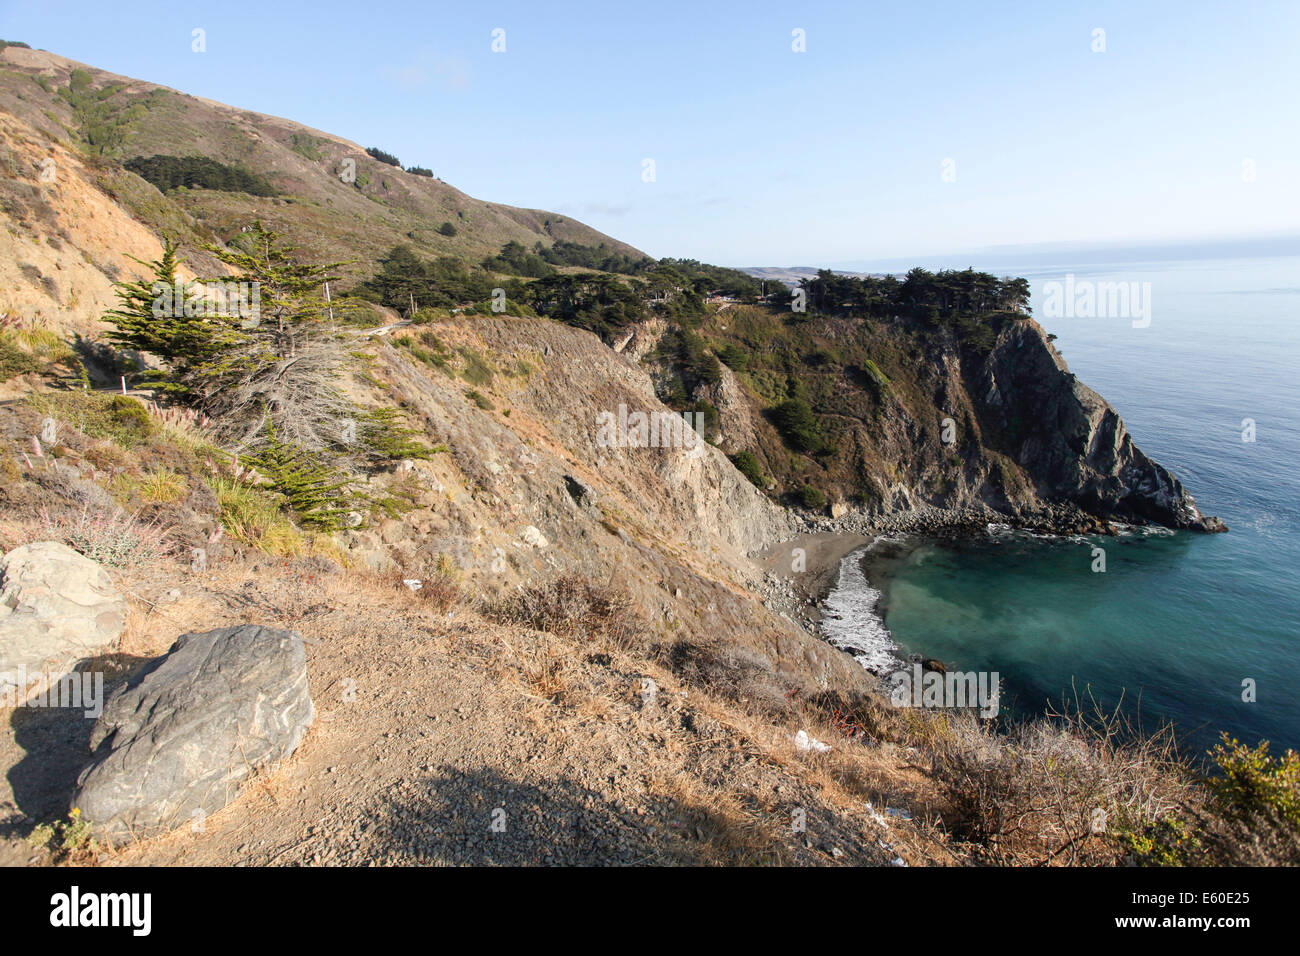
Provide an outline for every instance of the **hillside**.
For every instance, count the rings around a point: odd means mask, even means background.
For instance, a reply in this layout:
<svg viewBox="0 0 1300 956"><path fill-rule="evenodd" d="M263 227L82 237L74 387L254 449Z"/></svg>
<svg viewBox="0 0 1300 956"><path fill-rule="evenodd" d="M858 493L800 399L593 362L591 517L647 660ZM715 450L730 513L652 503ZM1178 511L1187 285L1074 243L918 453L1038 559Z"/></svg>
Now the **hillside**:
<svg viewBox="0 0 1300 956"><path fill-rule="evenodd" d="M107 281L93 272L117 278L124 266L120 251L150 250L151 233L178 237L185 257L200 273L214 265L201 244L229 239L254 218L284 234L312 261L345 260L341 275L368 278L380 258L397 244L408 244L427 257L452 256L477 261L514 241L526 246L563 240L641 257L640 252L567 216L476 200L436 178L413 174L373 158L357 143L286 120L239 109L105 71L43 51L8 46L0 50L0 125L6 168L0 201L28 242L5 249L2 310L22 306L37 316L85 325L111 304ZM195 188L161 191L122 166L133 158L159 155L217 157L273 184L278 196L255 196L242 192ZM47 184L39 178L46 158L54 159L54 179ZM454 236L439 231L445 222L454 225ZM72 245L72 256L61 252L59 244Z"/></svg>
<svg viewBox="0 0 1300 956"><path fill-rule="evenodd" d="M54 542L66 562L89 558L125 609L121 628L78 665L107 675L109 692L136 689L180 635L248 624L296 633L316 719L287 759L250 769L203 827L137 835L116 848L40 837L72 812L93 737L75 713L17 707L7 712L0 862L213 863L1118 863L1176 809L1207 805L1182 766L1143 741L1138 752L1082 723L1027 725L1009 737L968 713L898 711L873 675L817 635L816 605L826 578L863 537L1006 519L1028 527L1107 532L1117 520L1217 531L1171 474L1139 452L1111 407L1075 379L1025 308L1020 279L916 272L905 282L804 275L805 312L743 273L687 260L657 261L567 218L473 200L434 178L405 172L338 137L12 46L0 50L0 219L0 551ZM262 288L264 315L163 307L152 301L151 280L222 276ZM210 187L157 189L127 166L161 177L204 175ZM499 842L488 842L485 818L504 806L517 822ZM1114 808L1114 833L1088 830L1095 806ZM0 650L21 647L15 614ZM343 301L370 310L338 322ZM337 176L346 159L356 160L356 182Z"/></svg>

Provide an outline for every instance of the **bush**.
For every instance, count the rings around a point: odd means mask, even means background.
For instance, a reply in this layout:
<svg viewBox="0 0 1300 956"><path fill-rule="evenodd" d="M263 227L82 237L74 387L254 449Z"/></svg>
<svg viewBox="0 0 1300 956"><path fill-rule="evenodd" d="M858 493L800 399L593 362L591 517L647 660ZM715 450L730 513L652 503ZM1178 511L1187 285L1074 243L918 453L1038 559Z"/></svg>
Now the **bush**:
<svg viewBox="0 0 1300 956"><path fill-rule="evenodd" d="M481 386L489 384L493 377L493 371L490 365L475 351L471 349L462 349L461 354L467 363L460 376L473 386Z"/></svg>
<svg viewBox="0 0 1300 956"><path fill-rule="evenodd" d="M827 500L824 494L819 490L809 485L804 485L796 494L798 500L802 507L812 510L822 509L826 506Z"/></svg>
<svg viewBox="0 0 1300 956"><path fill-rule="evenodd" d="M406 459L427 459L437 452L447 450L445 445L431 447L417 439L422 433L403 424L399 413L395 408L386 407L367 411L360 414L360 440L371 457L382 463Z"/></svg>
<svg viewBox="0 0 1300 956"><path fill-rule="evenodd" d="M114 395L109 402L108 412L109 426L113 434L114 440L126 447L131 447L147 440L155 432L155 424L146 407L135 399L121 395Z"/></svg>
<svg viewBox="0 0 1300 956"><path fill-rule="evenodd" d="M448 237L454 237L458 231L455 225L449 221L444 221L438 229L437 231L442 235Z"/></svg>
<svg viewBox="0 0 1300 956"><path fill-rule="evenodd" d="M319 456L294 443L279 440L268 416L265 444L257 454L246 456L246 461L265 478L273 489L283 497L302 523L327 531L339 530L344 526L347 512L351 506L350 482L347 476Z"/></svg>
<svg viewBox="0 0 1300 956"><path fill-rule="evenodd" d="M118 567L129 567L149 564L173 552L168 530L155 522L145 522L119 508L93 509L88 502L80 511L53 517L47 511L42 513L42 539L62 542L85 556L102 564Z"/></svg>
<svg viewBox="0 0 1300 956"><path fill-rule="evenodd" d="M578 575L566 574L549 584L528 588L511 601L488 609L489 616L503 623L521 624L533 629L563 636L587 639L602 638L617 646L626 647L637 637L639 620L635 615L630 598L623 592L612 587L594 584Z"/></svg>
<svg viewBox="0 0 1300 956"><path fill-rule="evenodd" d="M765 484L760 465L755 456L747 451L741 451L729 457L733 464L752 484L761 489Z"/></svg>
<svg viewBox="0 0 1300 956"><path fill-rule="evenodd" d="M126 449L134 448L150 438L156 430L156 424L143 404L132 397L77 390L34 393L27 397L27 404L41 414L51 416L63 424L74 428L90 438L107 439Z"/></svg>
<svg viewBox="0 0 1300 956"><path fill-rule="evenodd" d="M1271 757L1267 740L1252 749L1225 734L1210 755L1214 768L1197 799L1184 801L1177 811L1154 820L1126 821L1117 831L1117 842L1139 866L1300 866L1300 755L1290 749L1278 757Z"/></svg>
<svg viewBox="0 0 1300 956"><path fill-rule="evenodd" d="M304 133L296 132L291 135L289 145L292 150L310 161L319 162L323 159L319 148L325 141Z"/></svg>
<svg viewBox="0 0 1300 956"><path fill-rule="evenodd" d="M450 351L446 349L434 334L429 331L420 336L420 343L408 335L397 336L391 340L395 346L408 350L417 360L452 375L449 362L451 355Z"/></svg>
<svg viewBox="0 0 1300 956"><path fill-rule="evenodd" d="M432 178L433 174L431 170L427 168L417 166L407 167L405 171L410 174L416 175L428 178Z"/></svg>
<svg viewBox="0 0 1300 956"><path fill-rule="evenodd" d="M55 863L91 864L98 854L99 846L92 836L93 828L90 821L83 819L79 808L74 808L69 812L66 820L56 820L51 824L42 824L35 827L28 838L29 845L47 850ZM4 45L0 40L0 49Z"/></svg>
<svg viewBox="0 0 1300 956"><path fill-rule="evenodd" d="M204 156L182 156L156 155L151 157L136 157L125 162L123 167L136 174L164 192L180 187L197 187L219 191L240 192L259 197L279 196L281 191L263 177L237 166L227 165Z"/></svg>
<svg viewBox="0 0 1300 956"><path fill-rule="evenodd" d="M139 478L120 474L114 482L114 490L118 492L119 497L127 499L137 498L151 504L166 504L175 502L184 496L187 490L187 483L183 476L165 468L155 468Z"/></svg>
<svg viewBox="0 0 1300 956"><path fill-rule="evenodd" d="M34 372L39 372L43 367L43 363L30 353L20 348L10 335L5 334L0 337L0 382L6 381L17 376Z"/></svg>
<svg viewBox="0 0 1300 956"><path fill-rule="evenodd" d="M1300 831L1300 755L1290 749L1277 758L1269 756L1269 743L1265 740L1252 750L1224 733L1221 743L1215 746L1212 756L1223 775L1210 781L1209 786L1226 815L1241 820L1266 817L1294 830Z"/></svg>
<svg viewBox="0 0 1300 956"><path fill-rule="evenodd" d="M54 365L64 363L76 369L80 364L73 349L53 332L41 329L5 329L0 332L0 383L26 373L49 373Z"/></svg>
<svg viewBox="0 0 1300 956"><path fill-rule="evenodd" d="M459 569L448 555L442 554L432 567L426 565L413 570L403 569L392 573L394 587L404 592L413 593L418 600L429 605L434 612L442 614L450 610L460 600Z"/></svg>
<svg viewBox="0 0 1300 956"><path fill-rule="evenodd" d="M744 371L749 363L749 355L744 349L733 343L727 343L717 354L721 361L734 371Z"/></svg>
<svg viewBox="0 0 1300 956"><path fill-rule="evenodd" d="M802 398L790 398L778 405L771 413L772 420L789 447L796 451L815 454L826 446L819 426L810 406Z"/></svg>
<svg viewBox="0 0 1300 956"><path fill-rule="evenodd" d="M303 542L298 530L283 512L281 497L235 479L216 478L210 483L218 504L218 520L230 537L240 543L275 556L287 556L296 554L301 550Z"/></svg>

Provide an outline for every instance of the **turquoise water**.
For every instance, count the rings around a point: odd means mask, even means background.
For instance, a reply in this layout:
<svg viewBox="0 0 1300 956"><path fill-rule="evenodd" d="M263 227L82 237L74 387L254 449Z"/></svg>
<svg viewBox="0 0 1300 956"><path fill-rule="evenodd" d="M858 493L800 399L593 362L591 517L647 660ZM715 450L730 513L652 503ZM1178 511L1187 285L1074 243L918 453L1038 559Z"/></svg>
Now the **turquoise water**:
<svg viewBox="0 0 1300 956"><path fill-rule="evenodd" d="M1124 699L1148 727L1170 718L1195 749L1210 746L1222 729L1252 743L1261 738L1300 749L1300 413L1300 257L1127 264L1027 272L1035 293L1034 310L1075 374L1115 405L1141 449L1180 476L1204 513L1220 515L1232 529L1228 535L1178 534L1072 541L1000 536L976 544L926 543L895 568L880 609L896 643L964 670L999 670L1005 697L1021 714L1087 687L1104 704ZM1151 326L1139 329L1123 318L1046 318L1041 309L1043 282L1063 279L1067 271L1079 279L1151 282ZM1106 572L1093 572L1093 544L1106 550ZM1242 421L1255 420L1256 441L1242 441ZM1255 681L1256 701L1243 701L1243 680Z"/></svg>

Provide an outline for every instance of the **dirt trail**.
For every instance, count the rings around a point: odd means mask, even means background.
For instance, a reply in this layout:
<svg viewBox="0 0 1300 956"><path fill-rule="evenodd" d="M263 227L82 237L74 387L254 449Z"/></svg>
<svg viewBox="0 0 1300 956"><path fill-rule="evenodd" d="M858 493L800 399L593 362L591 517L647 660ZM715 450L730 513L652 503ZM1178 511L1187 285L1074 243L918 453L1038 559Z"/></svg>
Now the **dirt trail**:
<svg viewBox="0 0 1300 956"><path fill-rule="evenodd" d="M887 864L898 858L920 864L946 852L929 838L867 808L897 798L872 787L907 780L903 757L836 736L833 729L809 725L808 732L836 747L829 755L796 751L792 727L777 727L699 689L681 686L670 672L622 650L487 621L463 605L443 616L376 577L344 572L325 574L265 561L231 564L199 579L176 572L175 580L122 578L136 605L118 660L131 667L161 651L182 631L247 621L294 628L304 635L317 720L297 753L288 762L251 782L228 808L194 825L99 856L101 864L577 864L714 863ZM67 812L71 781L84 762L89 720L66 712L10 711L0 757L7 769L0 797L11 813L0 843L0 864L49 862L22 840L35 821Z"/></svg>

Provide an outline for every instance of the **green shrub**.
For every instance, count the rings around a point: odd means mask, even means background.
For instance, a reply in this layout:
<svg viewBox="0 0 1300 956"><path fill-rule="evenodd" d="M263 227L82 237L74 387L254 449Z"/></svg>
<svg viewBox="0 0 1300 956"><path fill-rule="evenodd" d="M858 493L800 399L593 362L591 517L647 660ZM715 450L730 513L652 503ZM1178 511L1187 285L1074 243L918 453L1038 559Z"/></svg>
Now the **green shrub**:
<svg viewBox="0 0 1300 956"><path fill-rule="evenodd" d="M747 451L741 451L729 457L735 467L753 484L760 489L764 487L765 483L760 464L754 455Z"/></svg>
<svg viewBox="0 0 1300 956"><path fill-rule="evenodd" d="M890 380L871 359L866 359L863 364L864 369L870 378L877 384L883 387L888 387L890 384Z"/></svg>
<svg viewBox="0 0 1300 956"><path fill-rule="evenodd" d="M307 159L314 162L319 162L322 158L319 147L324 141L305 133L295 132L290 136L290 149Z"/></svg>
<svg viewBox="0 0 1300 956"><path fill-rule="evenodd" d="M137 174L163 192L181 187L199 187L218 191L239 192L261 197L280 196L280 191L264 177L237 166L231 166L203 156L178 156L156 155L151 157L135 157L123 164L126 169Z"/></svg>
<svg viewBox="0 0 1300 956"><path fill-rule="evenodd" d="M810 406L802 398L790 398L778 405L771 413L772 421L786 442L793 450L808 453L815 453L823 448L825 444L819 426Z"/></svg>
<svg viewBox="0 0 1300 956"><path fill-rule="evenodd" d="M87 863L94 859L100 846L92 837L93 830L91 821L83 819L80 808L74 808L69 812L66 820L56 820L51 824L42 824L35 827L27 839L30 845L50 852L52 860L57 863ZM0 49L4 45L0 40Z"/></svg>
<svg viewBox="0 0 1300 956"><path fill-rule="evenodd" d="M377 147L370 147L365 150L371 157L383 163L400 168L401 164L397 157Z"/></svg>
<svg viewBox="0 0 1300 956"><path fill-rule="evenodd" d="M491 400L476 390L470 390L466 395L481 409L489 411L494 409L495 407Z"/></svg>
<svg viewBox="0 0 1300 956"><path fill-rule="evenodd" d="M360 417L360 439L370 454L381 461L390 461L406 459L429 459L435 452L447 450L445 445L431 447L416 438L423 433L403 424L397 410L392 408L380 408L365 412Z"/></svg>
<svg viewBox="0 0 1300 956"><path fill-rule="evenodd" d="M257 454L246 456L246 461L255 468L286 501L302 523L327 531L339 530L344 527L352 499L349 489L350 482L346 475L320 457L293 443L279 440L268 415L265 444Z"/></svg>
<svg viewBox="0 0 1300 956"><path fill-rule="evenodd" d="M466 366L461 372L461 376L472 385L481 386L489 384L492 380L494 374L490 365L475 351L471 349L462 349L460 353L466 362Z"/></svg>
<svg viewBox="0 0 1300 956"><path fill-rule="evenodd" d="M1251 749L1225 734L1221 743L1216 746L1211 755L1223 776L1210 779L1209 786L1227 816L1247 822L1258 816L1266 817L1300 832L1300 754L1293 750L1286 750L1281 757L1270 757L1268 740Z"/></svg>
<svg viewBox="0 0 1300 956"><path fill-rule="evenodd" d="M218 520L226 532L236 541L275 556L295 555L301 550L303 543L300 533L282 510L283 497L237 480L225 478L216 478L210 483L218 503Z"/></svg>
<svg viewBox="0 0 1300 956"><path fill-rule="evenodd" d="M1226 734L1210 754L1216 770L1205 782L1206 800L1158 820L1140 825L1121 825L1115 833L1119 844L1138 865L1156 866L1218 865L1223 866L1300 865L1300 754L1288 749L1280 757L1271 757L1267 740L1252 749Z"/></svg>
<svg viewBox="0 0 1300 956"><path fill-rule="evenodd" d="M727 343L717 353L719 359L730 368L735 371L743 371L749 366L749 355L744 349L733 343Z"/></svg>
<svg viewBox="0 0 1300 956"><path fill-rule="evenodd" d="M135 399L121 395L114 395L109 402L108 416L113 439L126 447L132 447L147 440L155 430L155 423L144 405Z"/></svg>
<svg viewBox="0 0 1300 956"><path fill-rule="evenodd" d="M809 485L804 485L796 494L797 499L803 508L814 510L820 509L826 506L827 500L824 494L819 490Z"/></svg>
<svg viewBox="0 0 1300 956"><path fill-rule="evenodd" d="M35 356L19 347L10 335L6 334L0 337L0 382L6 381L17 376L42 370L43 364Z"/></svg>

